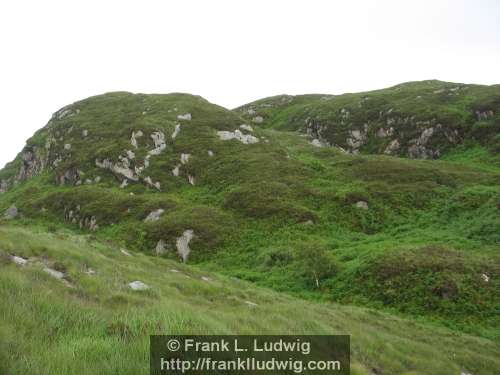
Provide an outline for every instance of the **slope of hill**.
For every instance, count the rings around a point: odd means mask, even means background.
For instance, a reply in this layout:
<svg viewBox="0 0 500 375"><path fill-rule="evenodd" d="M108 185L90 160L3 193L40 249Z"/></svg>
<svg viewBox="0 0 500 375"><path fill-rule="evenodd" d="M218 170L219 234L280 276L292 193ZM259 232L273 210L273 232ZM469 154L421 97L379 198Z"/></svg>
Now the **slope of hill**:
<svg viewBox="0 0 500 375"><path fill-rule="evenodd" d="M353 153L376 153L416 158L433 159L438 158L457 146L464 144L469 147L476 144L484 146L497 153L500 149L500 86L467 85L437 81L422 81L401 84L387 89L360 93L339 95L314 95L290 96L285 95L263 99L237 108L236 111L250 121L281 130L300 130L310 135L326 145L333 145ZM499 161L496 157L497 167Z"/></svg>
<svg viewBox="0 0 500 375"><path fill-rule="evenodd" d="M379 374L452 374L466 373L494 375L500 365L498 343L457 333L445 328L430 327L373 310L331 304L307 302L257 287L252 284L167 260L154 258L138 253L127 255L118 248L95 241L88 235L74 235L66 230L49 233L39 229L29 229L9 224L0 227L0 347L0 373L12 375L25 374L39 375L94 374L147 374L149 334L352 334L352 375ZM134 281L144 282L151 289L135 292L127 285ZM10 258L13 254L27 261L22 265L16 264ZM63 278L54 277L47 269L57 269Z"/></svg>
<svg viewBox="0 0 500 375"><path fill-rule="evenodd" d="M91 234L93 238L151 256L152 263L161 258L194 264L206 270L235 277L299 297L375 308L494 340L500 341L499 317L500 303L500 170L495 145L498 135L497 87L453 85L436 82L421 82L372 93L330 97L314 95L265 99L232 112L188 94L147 95L118 92L89 98L60 109L43 129L35 134L15 160L0 171L0 213L5 213L2 226L10 220L26 226L42 226L51 231L71 231L78 234ZM408 92L431 109L418 122L437 118L427 142L434 142L442 160L419 160L382 155L385 145L369 148L365 142L348 154L337 147L318 147L328 143L345 146L325 138L328 132L301 134L294 130L307 130L305 118L317 113L334 130L339 112L347 119L348 128L361 123L361 117L376 114L366 135L374 145L391 138L377 136L380 110L410 116ZM392 134L409 140L397 155L426 156L408 154L413 134L426 131L412 120L399 129L397 120ZM353 105L366 96L373 107L366 113ZM457 131L459 141L450 143L444 133ZM482 121L473 120L476 109ZM4 233L14 229L9 223ZM12 254L16 246L5 249Z"/></svg>

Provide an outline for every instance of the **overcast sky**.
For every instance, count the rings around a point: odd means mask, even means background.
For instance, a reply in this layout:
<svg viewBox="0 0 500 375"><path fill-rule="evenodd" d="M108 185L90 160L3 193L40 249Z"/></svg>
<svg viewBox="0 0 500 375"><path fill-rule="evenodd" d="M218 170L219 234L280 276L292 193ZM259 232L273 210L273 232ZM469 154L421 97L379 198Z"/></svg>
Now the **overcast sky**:
<svg viewBox="0 0 500 375"><path fill-rule="evenodd" d="M161 0L64 0L0 1L0 127L0 166L13 159L34 132L45 125L53 112L65 105L89 96L116 90L150 93L186 92L200 95L212 102L231 108L259 98L278 94L327 93L336 94L381 88L407 81L428 79L487 84L500 83L500 0L337 0L181 0L177 1Z"/></svg>

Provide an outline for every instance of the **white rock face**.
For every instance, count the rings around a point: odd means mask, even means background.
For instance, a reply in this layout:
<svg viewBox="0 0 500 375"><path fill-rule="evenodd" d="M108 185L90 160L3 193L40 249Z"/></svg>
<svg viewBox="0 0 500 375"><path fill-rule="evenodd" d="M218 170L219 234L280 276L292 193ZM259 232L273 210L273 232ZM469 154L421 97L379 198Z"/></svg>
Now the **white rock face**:
<svg viewBox="0 0 500 375"><path fill-rule="evenodd" d="M195 180L194 176L190 175L188 175L188 180L190 184L194 186L195 184Z"/></svg>
<svg viewBox="0 0 500 375"><path fill-rule="evenodd" d="M252 135L248 135L244 134L238 129L233 132L225 131L218 131L217 133L220 139L223 140L230 140L235 139L239 141L244 144L251 144L258 143L259 139Z"/></svg>
<svg viewBox="0 0 500 375"><path fill-rule="evenodd" d="M192 116L191 113L185 113L187 114L179 115L177 117L178 120L183 120L190 121L192 120Z"/></svg>
<svg viewBox="0 0 500 375"><path fill-rule="evenodd" d="M208 150L208 155L209 157L213 157L214 156L214 152L210 150Z"/></svg>
<svg viewBox="0 0 500 375"><path fill-rule="evenodd" d="M64 147L65 150L71 150L71 144L65 144Z"/></svg>
<svg viewBox="0 0 500 375"><path fill-rule="evenodd" d="M180 124L176 124L174 132L172 134L171 138L174 140L179 134L181 129L181 125Z"/></svg>
<svg viewBox="0 0 500 375"><path fill-rule="evenodd" d="M182 258L183 262L186 262L191 251L191 250L189 246L190 241L193 239L194 235L194 231L190 229L185 231L184 231L183 235L177 239L176 243L177 251L178 255Z"/></svg>
<svg viewBox="0 0 500 375"><path fill-rule="evenodd" d="M115 173L123 176L133 181L138 181L139 177L135 174L134 170L131 169L129 165L128 159L120 157L120 162L113 164L110 160L106 159L102 161L96 159L96 166L101 168L110 170Z"/></svg>
<svg viewBox="0 0 500 375"><path fill-rule="evenodd" d="M142 291L150 289L150 287L146 284L141 281L134 281L128 284L128 285L132 290L137 291Z"/></svg>
<svg viewBox="0 0 500 375"><path fill-rule="evenodd" d="M173 176L178 177L180 172L180 165L177 165L172 171Z"/></svg>
<svg viewBox="0 0 500 375"><path fill-rule="evenodd" d="M158 221L162 215L165 211L164 209L157 209L149 214L144 221L147 222L151 222Z"/></svg>
<svg viewBox="0 0 500 375"><path fill-rule="evenodd" d="M96 217L92 216L90 220L89 227L89 228L91 231L95 231L100 227L97 225L97 221Z"/></svg>
<svg viewBox="0 0 500 375"><path fill-rule="evenodd" d="M255 123L259 124L263 122L264 120L262 116L257 116L255 117L251 120Z"/></svg>
<svg viewBox="0 0 500 375"><path fill-rule="evenodd" d="M361 209L368 210L369 206L368 208L368 203L364 201L359 201L355 204L356 208Z"/></svg>
<svg viewBox="0 0 500 375"><path fill-rule="evenodd" d="M7 219L12 219L16 218L19 214L19 212L16 206L14 205L5 211L4 217Z"/></svg>
<svg viewBox="0 0 500 375"><path fill-rule="evenodd" d="M240 128L251 132L253 132L254 131L252 127L251 126L246 124L244 124L240 125Z"/></svg>
<svg viewBox="0 0 500 375"><path fill-rule="evenodd" d="M144 181L148 186L156 188L157 190L161 190L161 186L160 182L153 182L151 178L151 177L147 176L149 177L144 178Z"/></svg>
<svg viewBox="0 0 500 375"><path fill-rule="evenodd" d="M318 148L324 147L324 144L318 139L314 139L310 142L311 144L312 145L316 147L320 147Z"/></svg>
<svg viewBox="0 0 500 375"><path fill-rule="evenodd" d="M143 132L140 130L136 132L132 132L131 139L131 145L136 149L138 148L138 144L137 139L143 136Z"/></svg>
<svg viewBox="0 0 500 375"><path fill-rule="evenodd" d="M46 268L45 266L44 271L53 277L59 279L63 279L64 277L64 273L61 272L47 267Z"/></svg>
<svg viewBox="0 0 500 375"><path fill-rule="evenodd" d="M390 155L396 152L400 149L400 144L398 139L394 139L386 148L384 152L384 154Z"/></svg>
<svg viewBox="0 0 500 375"><path fill-rule="evenodd" d="M23 266L27 264L28 262L28 260L24 258L13 255L11 258L12 262L13 262L18 265Z"/></svg>
<svg viewBox="0 0 500 375"><path fill-rule="evenodd" d="M182 153L181 156L180 160L183 165L187 164L191 155L189 154Z"/></svg>
<svg viewBox="0 0 500 375"><path fill-rule="evenodd" d="M126 179L124 179L121 184L120 187L121 188L123 189L124 188L127 186L128 186L128 180Z"/></svg>
<svg viewBox="0 0 500 375"><path fill-rule="evenodd" d="M482 275L482 279L483 277L484 282L488 283L490 280L489 276L483 273Z"/></svg>
<svg viewBox="0 0 500 375"><path fill-rule="evenodd" d="M131 160L134 160L135 158L135 153L133 151L129 150L127 150L126 155L127 153L127 158Z"/></svg>
<svg viewBox="0 0 500 375"><path fill-rule="evenodd" d="M153 140L155 147L155 148L147 153L150 155L158 155L162 153L162 151L166 149L165 136L163 132L158 131L151 134L151 137Z"/></svg>
<svg viewBox="0 0 500 375"><path fill-rule="evenodd" d="M89 136L88 135L88 130L83 130L82 132L82 136L85 137Z"/></svg>

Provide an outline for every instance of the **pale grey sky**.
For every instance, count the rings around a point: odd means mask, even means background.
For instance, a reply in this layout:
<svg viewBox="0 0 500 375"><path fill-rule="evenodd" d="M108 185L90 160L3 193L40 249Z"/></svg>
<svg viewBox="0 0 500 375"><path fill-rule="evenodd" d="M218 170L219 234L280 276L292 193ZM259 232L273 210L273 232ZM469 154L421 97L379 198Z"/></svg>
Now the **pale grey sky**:
<svg viewBox="0 0 500 375"><path fill-rule="evenodd" d="M435 78L448 81L489 84L500 83L500 0L228 0L59 0L16 0L0 2L0 119L1 123L0 166L13 159L34 132L45 125L53 112L65 105L92 95L119 90L150 93L186 92L201 95L212 102L231 108L259 98L278 94L325 93L335 94L381 88L407 81Z"/></svg>

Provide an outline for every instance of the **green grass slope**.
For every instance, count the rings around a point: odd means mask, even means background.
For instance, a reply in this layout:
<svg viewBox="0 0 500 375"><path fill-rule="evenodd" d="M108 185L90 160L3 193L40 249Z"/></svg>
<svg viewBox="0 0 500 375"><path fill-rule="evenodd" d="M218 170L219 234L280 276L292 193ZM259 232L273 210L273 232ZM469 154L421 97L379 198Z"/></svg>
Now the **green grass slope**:
<svg viewBox="0 0 500 375"><path fill-rule="evenodd" d="M116 247L104 244L87 235L74 235L66 231L49 232L2 224L0 231L0 374L62 375L71 374L148 374L149 334L352 334L352 374L457 374L462 371L479 375L496 374L500 364L498 343L406 320L373 310L328 303L315 303L293 298L244 282L164 259L158 259L139 253L127 256ZM139 280L152 287L146 291L132 291L126 284ZM42 271L44 267L52 267L64 272L65 280L59 280ZM26 265L20 267L9 259L12 254L30 259ZM90 268L95 274L87 273Z"/></svg>
<svg viewBox="0 0 500 375"><path fill-rule="evenodd" d="M314 147L308 138L294 132L274 129L279 127L252 123L253 131L239 127L250 119L212 104L199 97L183 94L155 95L136 95L128 93L110 93L77 102L57 112L46 127L37 132L17 158L0 172L0 214L15 204L21 214L14 220L27 225L41 225L52 231L63 229L84 234L149 255L179 261L178 242L187 231L193 232L188 263L304 298L376 308L499 341L500 277L500 173L489 144L469 146L464 142L438 160L416 160L392 156L343 153L336 147ZM220 139L218 131L234 132L239 129L241 139L259 139L255 144ZM291 101L324 101L323 96L304 96ZM145 220L152 212L163 210L156 221ZM443 84L423 82L423 86ZM494 101L494 94L484 97Z"/></svg>

